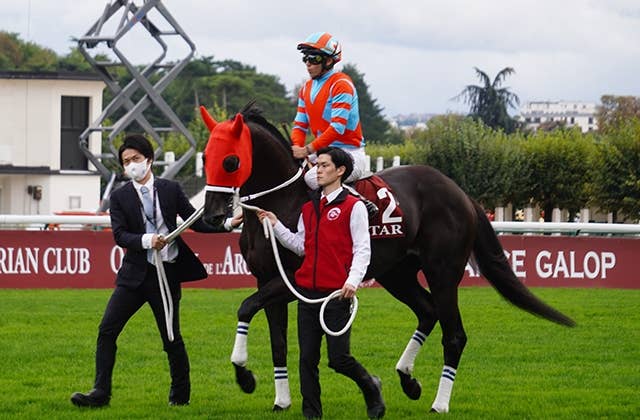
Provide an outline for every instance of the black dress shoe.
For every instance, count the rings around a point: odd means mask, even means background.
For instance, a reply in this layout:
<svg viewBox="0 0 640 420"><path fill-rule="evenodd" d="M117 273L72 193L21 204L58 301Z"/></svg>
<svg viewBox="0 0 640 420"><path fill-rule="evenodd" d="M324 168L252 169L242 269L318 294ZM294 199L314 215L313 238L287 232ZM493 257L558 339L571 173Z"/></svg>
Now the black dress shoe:
<svg viewBox="0 0 640 420"><path fill-rule="evenodd" d="M367 404L367 414L370 419L378 419L383 418L386 410L386 406L381 393L382 386L380 378L376 376L372 376L372 381L375 388L374 392L368 395L365 395L365 399Z"/></svg>
<svg viewBox="0 0 640 420"><path fill-rule="evenodd" d="M102 407L108 405L110 401L110 395L104 391L96 389L93 389L86 394L77 392L72 395L70 399L73 404L80 407L95 407L93 408Z"/></svg>
<svg viewBox="0 0 640 420"><path fill-rule="evenodd" d="M184 401L178 400L170 400L169 403L170 406L185 406L190 404L190 401L188 400Z"/></svg>

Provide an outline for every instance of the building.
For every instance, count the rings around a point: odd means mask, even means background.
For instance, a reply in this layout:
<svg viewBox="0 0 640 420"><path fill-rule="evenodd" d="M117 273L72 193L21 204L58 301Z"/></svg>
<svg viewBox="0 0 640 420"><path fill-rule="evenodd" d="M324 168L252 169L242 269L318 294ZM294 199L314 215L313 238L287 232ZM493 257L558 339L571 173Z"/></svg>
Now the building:
<svg viewBox="0 0 640 420"><path fill-rule="evenodd" d="M541 124L548 125L553 125L554 122L568 127L579 126L583 132L597 130L597 122L596 117L597 107L596 103L586 102L562 101L537 101L535 102L527 102L520 110L519 121L524 123L527 128L537 130Z"/></svg>
<svg viewBox="0 0 640 420"><path fill-rule="evenodd" d="M79 136L88 126L90 122L96 120L102 111L102 94L105 84L98 75L83 73L42 73L9 71L0 73L0 214L51 214L62 211L79 210L95 211L100 205L100 176L90 164L78 146ZM88 147L97 156L101 150L101 140L99 132L91 135Z"/></svg>

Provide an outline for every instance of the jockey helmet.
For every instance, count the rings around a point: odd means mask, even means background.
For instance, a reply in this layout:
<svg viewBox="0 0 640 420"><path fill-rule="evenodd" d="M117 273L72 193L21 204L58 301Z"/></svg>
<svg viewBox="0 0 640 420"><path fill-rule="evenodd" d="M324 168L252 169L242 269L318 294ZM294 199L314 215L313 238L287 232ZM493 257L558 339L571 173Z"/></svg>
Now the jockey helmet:
<svg viewBox="0 0 640 420"><path fill-rule="evenodd" d="M301 43L297 44L297 49L301 51L304 54L320 53L321 54L332 58L335 64L341 60L341 45L332 35L326 32L317 32L310 35Z"/></svg>

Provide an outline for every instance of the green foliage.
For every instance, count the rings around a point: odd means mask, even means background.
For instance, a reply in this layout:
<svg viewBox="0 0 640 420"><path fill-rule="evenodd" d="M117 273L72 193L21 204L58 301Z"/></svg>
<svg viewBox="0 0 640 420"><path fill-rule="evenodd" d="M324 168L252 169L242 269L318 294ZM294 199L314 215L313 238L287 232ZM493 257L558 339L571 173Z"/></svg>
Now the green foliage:
<svg viewBox="0 0 640 420"><path fill-rule="evenodd" d="M637 221L640 217L640 118L633 118L609 127L607 134L597 146L595 159L594 180L592 192L593 196L593 202L603 210L617 213L621 212L623 218Z"/></svg>
<svg viewBox="0 0 640 420"><path fill-rule="evenodd" d="M356 65L352 64L345 64L342 71L351 77L357 91L359 100L359 113L364 137L367 143L388 143L388 140L397 140L397 137L388 137L390 126L389 122L382 116L383 109L371 95L369 91L369 87L364 80L364 74L358 71Z"/></svg>
<svg viewBox="0 0 640 420"><path fill-rule="evenodd" d="M244 107L248 102L255 100L267 118L276 124L291 121L295 112L295 106L287 95L286 87L280 82L278 77L256 72L255 67L245 65L234 60L215 61L210 55L201 58L192 60L178 76L168 87L164 96L169 104L182 121L191 121L194 117L194 113L200 105L210 107L217 106L223 109L227 115L234 115Z"/></svg>
<svg viewBox="0 0 640 420"><path fill-rule="evenodd" d="M5 71L53 71L57 69L58 58L55 52L50 49L41 47L34 43L22 41L17 34L4 31L0 31L0 70Z"/></svg>
<svg viewBox="0 0 640 420"><path fill-rule="evenodd" d="M416 132L413 141L424 145L423 163L433 166L451 178L472 197L488 207L507 204L513 197L517 190L515 181L522 166L522 159L518 142L510 138L501 131L494 131L479 121L453 114L432 118L427 124L427 130Z"/></svg>
<svg viewBox="0 0 640 420"><path fill-rule="evenodd" d="M569 209L573 211L585 207L589 199L588 193L592 176L593 158L595 147L595 142L592 135L583 135L579 128L561 129L550 132L537 132L526 139L523 144L524 152L524 162L526 163L528 179L521 179L521 189L529 194L531 203L539 205L545 212L545 217L550 217L551 211L554 207Z"/></svg>
<svg viewBox="0 0 640 420"><path fill-rule="evenodd" d="M116 418L209 419L301 419L295 303L289 305L288 359L292 406L288 411L273 414L273 371L266 318L260 311L252 321L249 337L249 366L257 376L257 388L252 395L243 394L235 383L229 358L235 332L237 307L254 289L221 290L184 288L180 308L182 332L191 361L192 398L189 406L177 408L166 405L170 383L167 362L151 311L147 304L132 318L119 338L111 406L101 409L79 409L68 402L72 391L88 391L93 384L96 333L110 290L0 290L2 306L0 357L0 406L3 419L112 419ZM589 418L630 419L640 417L637 394L640 383L640 333L639 290L534 288L533 292L576 319L578 326L572 329L559 327L512 307L488 287L460 288L460 310L469 339L456 378L448 417L458 419L547 418L571 420ZM425 419L437 388L443 363L440 328L435 328L417 357L414 374L424 386L421 401L409 401L401 390L394 366L415 328L415 315L381 288L359 290L360 305L351 336L352 353L371 373L381 376L387 409L385 419ZM366 418L363 397L353 382L327 367L324 345L320 373L325 418Z"/></svg>
<svg viewBox="0 0 640 420"><path fill-rule="evenodd" d="M640 97L628 96L603 95L601 98L601 104L598 108L597 116L598 124L598 130L604 134L611 130L614 131L621 125L625 125L628 120L635 118L640 118Z"/></svg>

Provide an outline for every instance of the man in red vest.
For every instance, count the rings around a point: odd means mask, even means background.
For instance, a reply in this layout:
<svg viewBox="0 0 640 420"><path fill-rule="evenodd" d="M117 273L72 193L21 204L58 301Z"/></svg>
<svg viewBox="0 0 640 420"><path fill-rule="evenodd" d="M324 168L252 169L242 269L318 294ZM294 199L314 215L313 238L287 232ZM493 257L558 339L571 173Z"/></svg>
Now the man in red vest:
<svg viewBox="0 0 640 420"><path fill-rule="evenodd" d="M350 299L355 296L358 286L363 279L370 261L371 254L367 211L363 203L345 190L342 185L353 169L352 157L343 150L335 147L318 149L317 170L317 180L320 187L312 193L311 200L303 205L296 232L292 232L278 220L274 213L260 210L258 217L262 221L266 216L274 227L275 235L281 244L304 258L302 265L295 273L296 283L302 295L312 299L324 298L336 290L341 290L340 299L330 301L325 310L325 321L328 327L335 330L342 328L350 318ZM322 418L319 375L320 347L324 333L319 320L320 305L298 301L298 338L300 349L300 370L301 392L303 399L303 415L307 418ZM329 366L336 371L352 379L363 392L367 407L367 413L370 418L380 418L384 416L385 406L381 393L381 379L371 375L350 353L350 329L340 336L326 335Z"/></svg>

